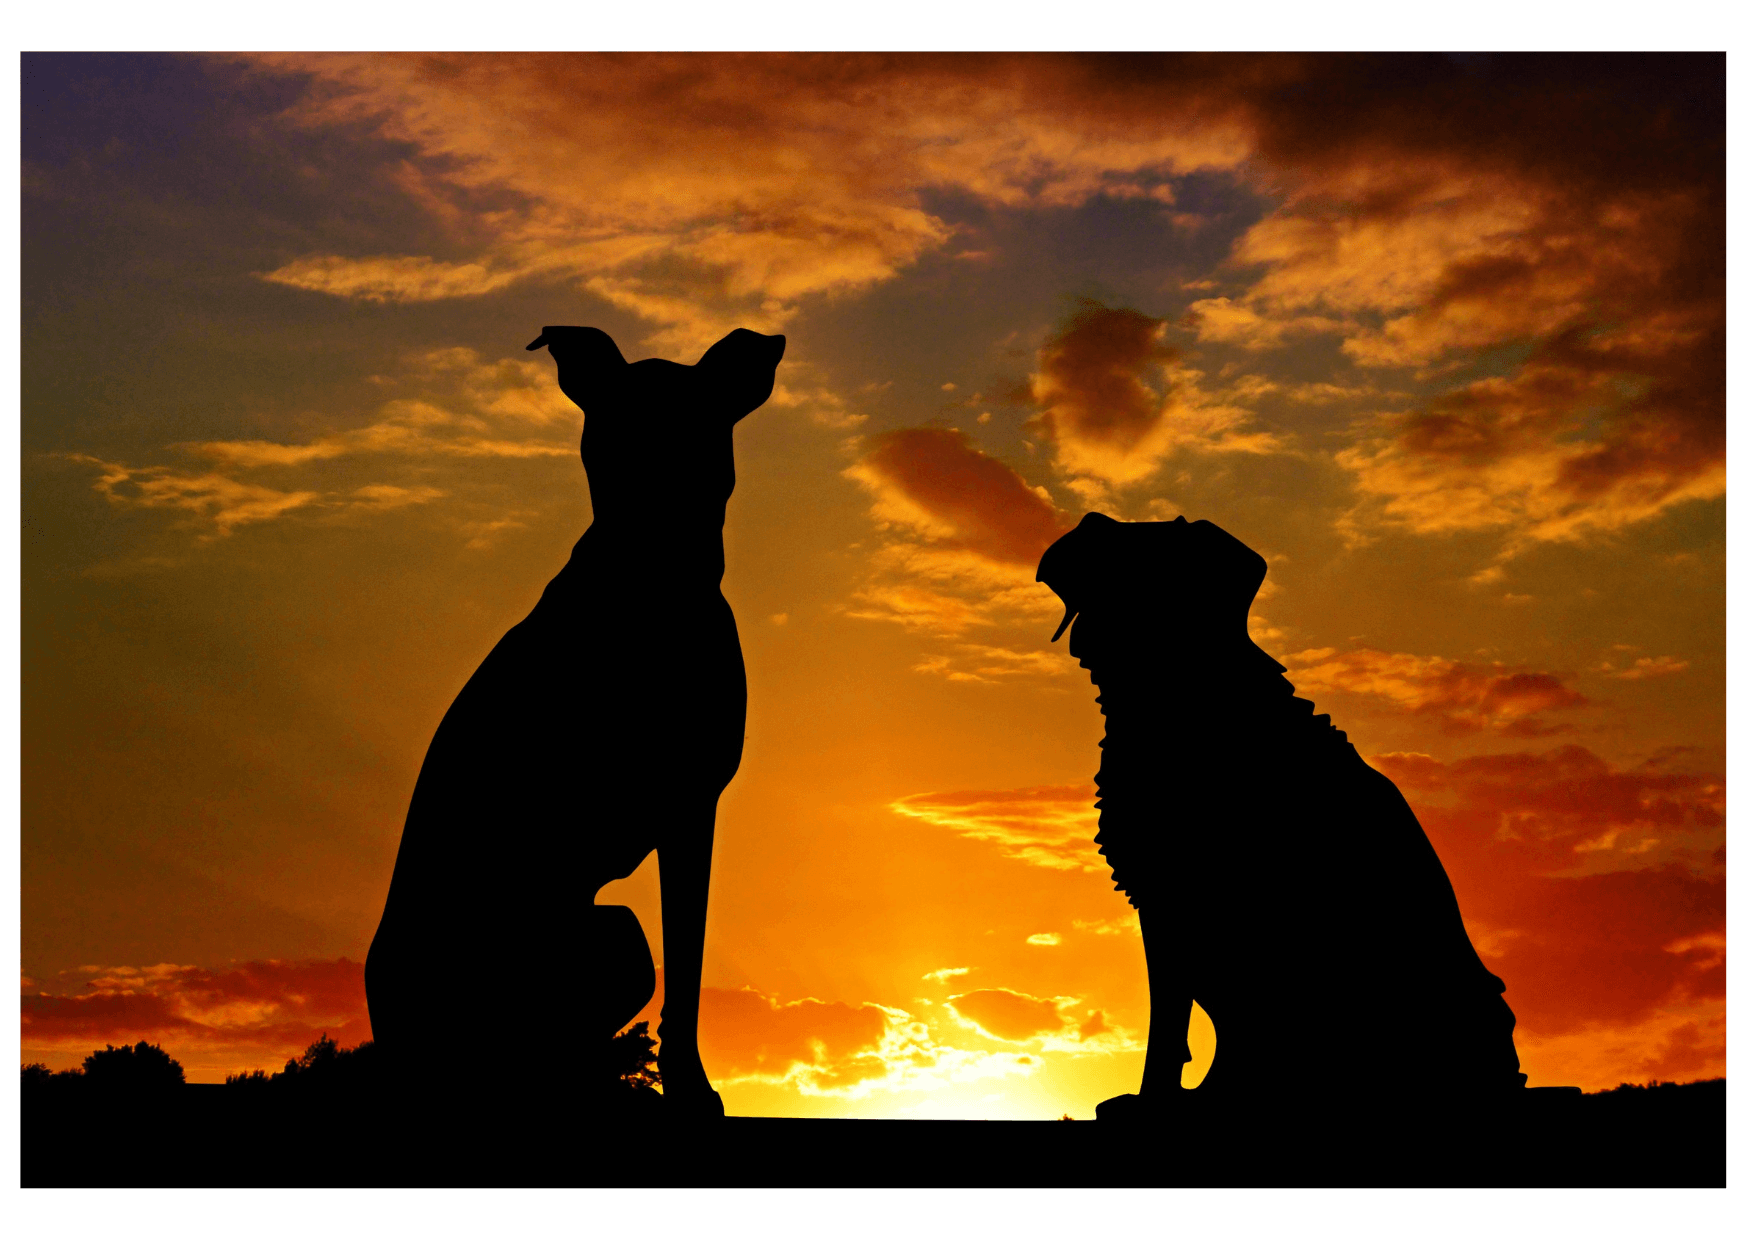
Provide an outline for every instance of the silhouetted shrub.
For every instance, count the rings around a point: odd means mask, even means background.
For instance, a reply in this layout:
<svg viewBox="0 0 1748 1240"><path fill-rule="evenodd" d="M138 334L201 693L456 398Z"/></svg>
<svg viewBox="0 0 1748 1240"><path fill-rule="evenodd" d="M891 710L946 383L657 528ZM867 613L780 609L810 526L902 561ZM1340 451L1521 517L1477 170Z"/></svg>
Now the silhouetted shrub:
<svg viewBox="0 0 1748 1240"><path fill-rule="evenodd" d="M615 1086L629 1090L652 1090L661 1082L655 1056L655 1041L648 1032L648 1021L636 1024L616 1035L608 1045L603 1064L605 1077Z"/></svg>
<svg viewBox="0 0 1748 1240"><path fill-rule="evenodd" d="M350 1057L350 1052L344 1051L324 1031L316 1042L309 1046L301 1056L287 1061L281 1074L289 1080L320 1071L332 1072L337 1064Z"/></svg>
<svg viewBox="0 0 1748 1240"><path fill-rule="evenodd" d="M342 1048L324 1033L299 1056L288 1060L281 1071L269 1075L262 1069L225 1076L225 1085L313 1088L355 1088L374 1082L377 1069L377 1056L374 1041L366 1041L353 1048Z"/></svg>
<svg viewBox="0 0 1748 1240"><path fill-rule="evenodd" d="M374 1041L367 1041L351 1049L343 1048L324 1033L300 1055L287 1061L281 1070L270 1074L261 1069L226 1075L226 1086L348 1090L367 1087L379 1082L380 1060ZM640 1022L614 1037L598 1059L592 1079L612 1091L654 1091L661 1081L655 1055L655 1039L650 1035L648 1022ZM451 1080L432 1080L425 1083L438 1088L459 1083L478 1084L472 1078L481 1070L473 1065L456 1062Z"/></svg>
<svg viewBox="0 0 1748 1240"><path fill-rule="evenodd" d="M1642 1105L1663 1106L1665 1101L1684 1105L1689 1101L1699 1099L1714 1092L1721 1093L1724 1089L1724 1077L1705 1080L1682 1083L1653 1080L1644 1084L1624 1083L1588 1096L1608 1101L1612 1105L1626 1105L1637 1107Z"/></svg>
<svg viewBox="0 0 1748 1240"><path fill-rule="evenodd" d="M83 1066L83 1076L90 1087L104 1089L148 1089L184 1085L185 1077L182 1065L157 1045L150 1045L143 1040L133 1046L109 1046L86 1057Z"/></svg>
<svg viewBox="0 0 1748 1240"><path fill-rule="evenodd" d="M78 1068L66 1069L56 1072L39 1062L21 1066L21 1091L23 1095L35 1097L58 1096L70 1090L82 1089L85 1084L84 1071Z"/></svg>

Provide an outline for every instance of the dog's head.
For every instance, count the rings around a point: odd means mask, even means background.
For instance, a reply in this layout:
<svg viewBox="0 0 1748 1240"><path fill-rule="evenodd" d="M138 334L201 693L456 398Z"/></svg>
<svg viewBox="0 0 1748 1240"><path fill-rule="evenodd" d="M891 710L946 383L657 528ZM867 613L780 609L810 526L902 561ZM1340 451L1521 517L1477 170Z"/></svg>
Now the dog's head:
<svg viewBox="0 0 1748 1240"><path fill-rule="evenodd" d="M786 337L736 329L714 344L693 367L657 358L628 364L608 333L593 327L549 326L526 349L548 348L557 366L560 389L587 413L609 414L636 409L685 407L725 418L730 426L766 402L774 389L775 370L786 348Z"/></svg>
<svg viewBox="0 0 1748 1240"><path fill-rule="evenodd" d="M1057 640L1079 614L1086 617L1076 628L1077 639L1089 621L1105 632L1139 626L1204 635L1244 635L1249 608L1266 574L1267 564L1261 556L1209 521L1121 522L1099 513L1088 513L1076 528L1053 543L1040 560L1037 577L1061 598L1067 610L1052 640Z"/></svg>

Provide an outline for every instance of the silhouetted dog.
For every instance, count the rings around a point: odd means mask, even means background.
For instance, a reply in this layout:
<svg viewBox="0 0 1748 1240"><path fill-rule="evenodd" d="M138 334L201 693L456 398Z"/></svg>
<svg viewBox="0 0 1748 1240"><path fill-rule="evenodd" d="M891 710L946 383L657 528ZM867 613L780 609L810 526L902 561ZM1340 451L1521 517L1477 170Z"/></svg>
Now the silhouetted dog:
<svg viewBox="0 0 1748 1240"><path fill-rule="evenodd" d="M585 1085L608 1040L651 998L654 984L652 956L630 909L592 903L602 885L630 875L653 849L659 854L666 972L659 1059L666 1113L722 1114L697 1052L697 1016L716 801L740 765L745 725L746 680L734 618L721 592L725 506L734 486L733 427L769 398L786 340L737 329L690 367L654 358L628 365L610 337L593 327L547 327L529 349L547 346L557 365L560 388L587 413L581 448L595 520L529 616L504 636L461 691L438 727L415 787L381 924L366 960L366 987L374 1035L405 1081L447 1086L457 1074L455 1040L490 1020L494 1044L517 1046L536 1067L519 1076L542 1102Z"/></svg>
<svg viewBox="0 0 1748 1240"><path fill-rule="evenodd" d="M1184 1099L1178 1076L1190 1053L1179 1039L1194 999L1216 1024L1217 1056L1197 1095L1253 1102L1310 1094L1386 1102L1409 1091L1497 1092L1522 1087L1503 982L1486 970L1467 937L1449 879L1414 815L1392 781L1365 763L1340 731L1295 694L1281 666L1249 640L1246 615L1267 570L1264 559L1208 521L1129 524L1091 513L1045 552L1037 574L1067 605L1057 637L1073 622L1070 652L1090 671L1107 723L1099 774L1099 844L1141 921L1154 1017L1141 1091L1101 1105L1101 1118Z"/></svg>

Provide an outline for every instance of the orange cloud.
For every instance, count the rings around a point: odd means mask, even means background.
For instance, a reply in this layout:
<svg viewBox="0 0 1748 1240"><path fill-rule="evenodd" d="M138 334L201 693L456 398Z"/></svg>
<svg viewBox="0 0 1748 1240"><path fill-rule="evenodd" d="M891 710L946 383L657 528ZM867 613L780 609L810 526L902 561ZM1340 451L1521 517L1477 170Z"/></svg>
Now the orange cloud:
<svg viewBox="0 0 1748 1240"><path fill-rule="evenodd" d="M98 468L95 487L113 506L175 510L206 540L227 536L240 526L275 520L295 512L363 515L439 501L452 492L426 483L407 486L378 481L360 486L281 489L235 475L261 471L298 471L310 482L310 471L343 458L385 456L408 458L503 459L573 458L581 419L575 405L561 394L549 369L513 357L489 363L473 350L454 346L409 357L398 376L372 376L375 386L408 388L410 394L387 400L364 425L332 431L295 444L259 439L200 441L172 446L212 464L204 473L163 465L135 466L72 453L66 458Z"/></svg>
<svg viewBox="0 0 1748 1240"><path fill-rule="evenodd" d="M428 255L301 255L265 275L270 280L335 295L384 301L477 295L526 278L565 278L583 283L658 324L670 344L703 343L727 303L759 310L769 331L805 296L869 286L950 242L952 229L918 203L923 187L947 188L1004 206L1071 206L1099 193L1158 195L1164 175L1235 165L1247 151L1225 108L1189 106L1174 121L1144 123L1131 106L1078 107L1105 85L1097 64L1047 58L826 56L269 56L249 58L256 72L305 76L311 87L291 115L307 127L362 126L415 152L396 184L471 252L457 262Z"/></svg>
<svg viewBox="0 0 1748 1240"><path fill-rule="evenodd" d="M914 667L915 671L941 675L951 681L968 683L997 684L1018 676L1058 676L1075 674L1078 669L1076 662L1064 655L1048 651L1014 651L1007 648L961 642L949 652L932 655Z"/></svg>
<svg viewBox="0 0 1748 1240"><path fill-rule="evenodd" d="M1383 432L1337 454L1336 461L1350 471L1361 502L1344 521L1349 534L1363 540L1366 527L1382 523L1428 534L1491 529L1506 533L1506 557L1535 542L1570 541L1651 519L1678 503L1721 497L1725 486L1721 393L1721 356L1671 348L1661 356L1607 358L1607 340L1599 335L1561 360L1528 362L1513 377L1482 379L1434 399L1419 413L1383 419ZM1600 435L1584 432L1602 410Z"/></svg>
<svg viewBox="0 0 1748 1240"><path fill-rule="evenodd" d="M1046 547L1067 529L1067 520L1043 489L1030 487L1011 466L983 452L961 431L942 428L905 428L873 437L865 454L844 473L872 496L872 514L890 540L870 556L871 575L857 591L851 615L900 623L915 629L953 635L1003 615L1046 616L1056 607L1052 594L1034 580L1036 563ZM1051 664L1016 652L987 647L961 647L961 653L988 652L977 661L986 671L964 671L965 679L988 680L993 676L1048 669ZM952 675L963 672L944 654L940 663L926 662L918 669Z"/></svg>
<svg viewBox="0 0 1748 1240"><path fill-rule="evenodd" d="M865 1099L874 1094L925 1093L968 1081L1030 1075L1042 1069L1039 1054L954 1045L954 1035L964 1031L896 1008L873 1004L828 1003L809 998L785 1002L750 987L733 990L706 987L701 994L700 1049L714 1082L721 1088L752 1084L790 1088L804 1096Z"/></svg>
<svg viewBox="0 0 1748 1240"><path fill-rule="evenodd" d="M1506 997L1518 1018L1517 1045L1535 1084L1571 1083L1594 1089L1629 1080L1702 1078L1722 1073L1724 983L1723 780L1717 774L1688 766L1692 754L1668 750L1633 768L1619 769L1579 746L1566 746L1543 753L1492 754L1446 762L1418 754L1381 754L1369 760L1396 782L1412 805L1452 879L1471 937L1491 970L1507 981Z"/></svg>
<svg viewBox="0 0 1748 1240"><path fill-rule="evenodd" d="M994 843L1005 857L1044 868L1102 873L1108 868L1093 843L1098 814L1093 804L1096 793L1091 785L1029 787L1005 791L969 791L916 794L891 803L893 812L978 840Z"/></svg>
<svg viewBox="0 0 1748 1240"><path fill-rule="evenodd" d="M1676 1082L1711 1079L1726 1076L1726 1017L1724 1000L1717 998L1689 1003L1675 1003L1657 1009L1643 1019L1625 1024L1588 1024L1562 1033L1545 1035L1521 1026L1515 1036L1521 1066L1534 1084L1578 1085L1587 1091L1611 1088L1620 1083Z"/></svg>
<svg viewBox="0 0 1748 1240"><path fill-rule="evenodd" d="M1437 657L1359 649L1343 652L1323 647L1285 656L1296 688L1313 692L1330 690L1382 699L1409 712L1436 717L1449 733L1465 733L1487 728L1509 735L1536 736L1570 728L1546 724L1537 717L1543 712L1571 709L1588 705L1588 699L1551 674L1497 664L1474 665Z"/></svg>
<svg viewBox="0 0 1748 1240"><path fill-rule="evenodd" d="M1559 1036L1582 1028L1639 1024L1661 1012L1723 999L1723 885L1721 879L1700 879L1673 866L1658 870L1618 871L1575 878L1542 880L1514 899L1502 893L1478 900L1476 914L1490 927L1512 931L1488 957L1489 966L1509 983L1508 998L1524 1027L1539 1036ZM1683 946L1713 940L1719 946Z"/></svg>
<svg viewBox="0 0 1748 1240"><path fill-rule="evenodd" d="M823 385L809 388L794 387L780 381L775 386L769 404L774 407L804 409L813 423L835 430L851 430L867 421L867 414L851 412L842 397ZM794 372L805 372L806 366L804 362L785 361L785 369Z"/></svg>
<svg viewBox="0 0 1748 1240"><path fill-rule="evenodd" d="M803 1076L811 1089L840 1088L885 1075L886 1067L878 1053L891 1022L905 1014L869 1004L826 1003L809 998L784 1003L750 988L735 990L704 988L700 1005L700 1048L713 1073L726 1080L760 1077L775 1079Z"/></svg>
<svg viewBox="0 0 1748 1240"><path fill-rule="evenodd" d="M1631 680L1654 678L1678 673L1688 669L1688 660L1677 660L1671 656L1639 657L1631 667L1617 669L1607 662L1603 663L1600 669L1604 674L1616 679Z"/></svg>
<svg viewBox="0 0 1748 1240"><path fill-rule="evenodd" d="M283 444L261 440L200 442L181 445L185 450L221 463L244 468L293 466L362 453L519 458L574 455L582 417L574 404L560 392L550 368L511 357L487 363L472 349L452 346L408 358L401 377L374 376L373 383L417 387L419 395L388 400L367 425L324 435L303 444ZM562 440L527 438L528 427L556 427L566 433ZM501 437L504 432L521 432L514 438Z"/></svg>
<svg viewBox="0 0 1748 1240"><path fill-rule="evenodd" d="M855 592L853 606L846 608L846 614L858 618L894 622L914 630L956 635L973 626L991 623L981 602L966 599L913 583L872 582ZM928 671L940 670L932 662L926 661L915 670Z"/></svg>
<svg viewBox="0 0 1748 1240"><path fill-rule="evenodd" d="M961 431L941 428L908 428L875 435L863 457L845 473L874 495L876 518L908 527L944 547L966 549L992 561L1033 571L1044 550L1067 530L1067 522L1047 494L1028 486L1013 468L981 451Z"/></svg>
<svg viewBox="0 0 1748 1240"><path fill-rule="evenodd" d="M947 1003L956 1016L972 1024L988 1036L1003 1041L1020 1043L1030 1041L1045 1035L1060 1033L1070 1022L1063 1009L1071 1004L1072 1000L1040 998L1004 987L974 991L950 997Z"/></svg>
<svg viewBox="0 0 1748 1240"><path fill-rule="evenodd" d="M1196 333L1197 339L1205 342L1234 344L1249 349L1277 348L1298 337L1339 330L1341 321L1329 317L1304 314L1264 314L1254 305L1233 301L1229 296L1199 300L1191 304L1181 321L1181 326Z"/></svg>
<svg viewBox="0 0 1748 1240"><path fill-rule="evenodd" d="M483 294L514 281L519 273L503 270L494 271L479 263L457 264L439 262L427 257L389 256L355 259L332 256L311 256L294 261L264 275L264 279L293 287L374 302L417 302Z"/></svg>
<svg viewBox="0 0 1748 1240"><path fill-rule="evenodd" d="M1683 769L1684 751L1664 751L1634 768L1619 769L1582 746L1568 745L1544 752L1481 755L1447 762L1422 754L1378 754L1369 760L1397 783L1414 806L1442 825L1464 857L1474 854L1475 841L1487 841L1487 849L1511 858L1510 867L1528 873L1557 873L1577 870L1642 869L1677 861L1703 871L1713 868L1712 852L1723 843L1725 797L1723 776L1706 770Z"/></svg>
<svg viewBox="0 0 1748 1240"><path fill-rule="evenodd" d="M330 961L250 961L222 971L167 963L140 968L88 966L76 972L84 982L73 994L27 993L21 996L22 1045L26 1053L72 1052L75 1060L94 1046L145 1039L159 1044L189 1067L191 1078L221 1079L226 1072L269 1066L300 1053L324 1032L345 1046L371 1038L364 993L362 964L343 958Z"/></svg>
<svg viewBox="0 0 1748 1240"><path fill-rule="evenodd" d="M1100 936L1127 935L1139 936L1141 932L1138 914L1132 910L1128 914L1118 919L1101 919L1090 921L1076 919L1070 922L1074 929Z"/></svg>
<svg viewBox="0 0 1748 1240"><path fill-rule="evenodd" d="M1413 369L1434 384L1455 365L1483 368L1341 454L1360 499L1345 526L1356 541L1375 528L1498 530L1510 555L1528 542L1590 537L1723 492L1722 58L1498 56L1476 64L1441 55L1068 57L264 55L247 60L255 72L299 77L308 87L288 116L305 127L362 130L412 150L390 179L446 233L455 256L303 254L264 274L272 281L338 296L394 301L482 295L523 279L566 279L651 322L660 346L678 352L708 344L733 325L776 330L806 297L865 289L953 242L953 228L923 205L937 189L1009 209L1081 204L1096 195L1174 201L1173 179L1194 171L1226 171L1279 201L1233 248L1222 295L1200 299L1183 321L1205 343L1267 348L1326 333L1363 367ZM1088 499L1150 475L1176 445L1272 451L1268 436L1242 433L1248 410L1203 397L1157 337L1159 318L1097 307L1047 345L1032 385L1061 466Z"/></svg>
<svg viewBox="0 0 1748 1240"><path fill-rule="evenodd" d="M316 491L282 491L256 484L242 482L217 473L189 474L164 466L132 467L74 452L66 458L98 468L99 476L93 487L113 506L166 509L186 513L191 524L208 526L204 539L226 536L242 525L270 520L316 502L320 497Z"/></svg>
<svg viewBox="0 0 1748 1240"><path fill-rule="evenodd" d="M1406 794L1449 871L1478 948L1509 985L1508 997L1524 1028L1537 1037L1559 1037L1590 1026L1618 1028L1663 1019L1656 1015L1721 1000L1723 787L1720 776L1677 767L1682 754L1666 754L1633 769L1619 770L1583 748L1569 745L1549 752L1487 755L1446 763L1423 755L1385 754L1372 759Z"/></svg>

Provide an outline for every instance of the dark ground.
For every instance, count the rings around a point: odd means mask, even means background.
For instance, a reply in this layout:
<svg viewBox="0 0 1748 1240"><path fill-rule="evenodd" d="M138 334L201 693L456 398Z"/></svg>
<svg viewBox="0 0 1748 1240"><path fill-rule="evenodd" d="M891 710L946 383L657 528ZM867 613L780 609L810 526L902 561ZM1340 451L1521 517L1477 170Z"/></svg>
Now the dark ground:
<svg viewBox="0 0 1748 1240"><path fill-rule="evenodd" d="M1131 1127L1109 1123L808 1120L735 1118L699 1125L630 1118L613 1124L556 1122L550 1112L408 1113L366 1093L317 1093L191 1085L156 1094L23 1098L21 1180L25 1187L393 1186L960 1187L1182 1186L1721 1187L1724 1183L1724 1081L1587 1095L1535 1090L1511 1109L1373 1118L1344 1131L1319 1117L1332 1111L1310 1099L1260 1120Z"/></svg>

